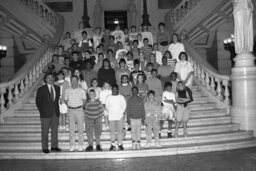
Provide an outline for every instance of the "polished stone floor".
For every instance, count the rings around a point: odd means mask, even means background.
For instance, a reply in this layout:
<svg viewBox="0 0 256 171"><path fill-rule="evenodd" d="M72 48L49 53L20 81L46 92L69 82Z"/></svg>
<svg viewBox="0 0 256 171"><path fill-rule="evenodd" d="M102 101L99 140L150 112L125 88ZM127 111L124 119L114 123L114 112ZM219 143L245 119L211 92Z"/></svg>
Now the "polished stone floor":
<svg viewBox="0 0 256 171"><path fill-rule="evenodd" d="M0 160L0 170L3 171L81 171L94 171L98 170L115 171L139 171L143 170L148 171L192 171L256 171L256 148L249 148L249 149L226 151L196 154L180 155L164 157L137 158L127 159L110 159L88 160Z"/></svg>

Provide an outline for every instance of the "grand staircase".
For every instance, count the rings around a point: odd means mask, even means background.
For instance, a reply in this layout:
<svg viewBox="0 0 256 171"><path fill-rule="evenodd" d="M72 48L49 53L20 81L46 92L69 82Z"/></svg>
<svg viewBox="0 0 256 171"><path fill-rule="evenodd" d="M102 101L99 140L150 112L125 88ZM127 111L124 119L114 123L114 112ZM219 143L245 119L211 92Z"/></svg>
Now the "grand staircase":
<svg viewBox="0 0 256 171"><path fill-rule="evenodd" d="M193 86L192 88L194 100L190 105L192 111L191 114L191 118L188 124L188 137L183 137L183 132L181 127L178 138L167 138L167 123L165 123L161 141L162 148L158 149L153 147L149 149L145 149L144 147L146 143L145 130L142 131L142 150L131 150L131 135L129 131L126 132L124 143L125 151L120 151L112 152L108 151L110 144L110 137L109 132L103 123L103 132L101 137L101 141L103 152L69 152L69 135L68 131L62 132L59 133L59 145L63 150L63 152L46 154L41 152L41 134L39 113L35 104L36 87L32 94L20 108L14 111L14 117L5 117L4 123L0 125L0 159L68 159L91 158L117 158L140 157L157 156L172 155L192 153L196 153L244 148L255 146L256 142L252 131L244 131L239 129L239 124L231 123L231 116L227 114L227 110L217 107L217 103L210 100L210 98L205 95L199 86ZM87 138L85 133L85 145L87 145L86 139Z"/></svg>
<svg viewBox="0 0 256 171"><path fill-rule="evenodd" d="M109 133L104 124L101 139L103 152L69 152L69 135L68 131L59 133L59 145L63 152L46 154L41 152L41 134L39 113L35 105L35 95L38 87L42 85L43 70L51 60L54 49L60 39L64 27L63 18L52 11L40 0L35 1L19 0L8 1L0 0L0 15L4 19L2 27L7 31L17 35L20 39L30 43L37 41L37 49L33 56L11 81L0 84L0 159L75 159L106 158L118 158L141 157L173 155L237 149L252 147L256 146L256 140L252 131L248 131L240 130L239 124L233 123L230 111L230 77L225 75L219 75L214 68L201 57L194 48L195 43L196 37L202 37L206 34L210 33L212 26L217 26L216 23L222 23L226 17L230 17L230 10L224 10L230 6L229 0L219 0L215 2L215 6L208 5L211 10L203 10L208 14L196 21L190 22L190 13L195 13L199 7L206 3L212 3L212 0L184 0L177 8L176 13L171 12L166 15L166 19L167 27L172 27L180 33L185 29L188 34L195 39L189 39L184 41L185 46L187 51L191 57L194 69L194 85L192 88L194 100L190 105L192 111L190 120L188 124L188 137L183 137L183 132L181 127L178 138L167 138L167 123L165 123L161 141L162 148L155 148L145 149L145 130L142 130L142 150L131 150L131 134L127 130L124 142L125 151L116 151L112 152L108 151L110 144L110 138ZM27 13L35 18L29 22L22 19L23 13ZM26 29L15 31L13 28L17 23ZM217 9L221 11L218 15L210 16ZM50 38L49 42L41 42L45 39L45 35ZM36 7L36 1L43 9ZM85 133L85 146L87 137ZM37 34L36 30L41 30Z"/></svg>

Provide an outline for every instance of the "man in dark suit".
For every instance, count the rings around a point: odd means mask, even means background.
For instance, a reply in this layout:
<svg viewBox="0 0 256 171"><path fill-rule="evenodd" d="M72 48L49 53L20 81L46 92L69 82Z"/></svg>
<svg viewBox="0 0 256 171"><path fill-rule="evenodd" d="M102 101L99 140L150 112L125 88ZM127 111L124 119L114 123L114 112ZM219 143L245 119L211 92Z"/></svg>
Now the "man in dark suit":
<svg viewBox="0 0 256 171"><path fill-rule="evenodd" d="M51 128L51 151L58 152L62 151L61 150L58 146L58 132L59 114L60 116L59 107L60 87L52 84L54 83L55 77L53 73L47 73L44 78L44 80L46 84L40 87L37 92L36 99L36 104L40 114L41 126L41 132L42 150L45 154L50 152L48 148L48 138L49 128Z"/></svg>

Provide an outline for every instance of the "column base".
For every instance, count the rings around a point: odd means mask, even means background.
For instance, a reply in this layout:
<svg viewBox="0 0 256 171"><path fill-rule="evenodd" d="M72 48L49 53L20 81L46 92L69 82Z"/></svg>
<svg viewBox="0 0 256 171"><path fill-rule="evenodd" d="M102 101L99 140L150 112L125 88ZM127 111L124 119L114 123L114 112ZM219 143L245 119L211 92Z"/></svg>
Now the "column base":
<svg viewBox="0 0 256 171"><path fill-rule="evenodd" d="M232 106L231 108L232 122L235 123L239 123L240 125L240 129L243 130L252 130L254 131L254 135L256 138L256 106L245 107L243 106Z"/></svg>
<svg viewBox="0 0 256 171"><path fill-rule="evenodd" d="M250 53L241 53L236 56L235 61L235 66L232 70L231 81L232 79L232 106L231 108L232 122L241 124L240 125L242 130L253 130L254 132L254 136L256 136L256 68L254 64L255 57Z"/></svg>

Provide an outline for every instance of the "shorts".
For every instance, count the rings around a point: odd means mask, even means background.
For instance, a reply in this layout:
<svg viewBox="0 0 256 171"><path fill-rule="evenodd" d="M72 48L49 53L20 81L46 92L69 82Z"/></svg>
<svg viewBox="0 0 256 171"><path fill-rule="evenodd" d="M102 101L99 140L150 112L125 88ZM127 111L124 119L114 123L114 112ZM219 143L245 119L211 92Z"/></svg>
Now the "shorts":
<svg viewBox="0 0 256 171"><path fill-rule="evenodd" d="M161 120L173 120L175 116L175 111L173 107L174 106L163 106L162 111L162 115Z"/></svg>
<svg viewBox="0 0 256 171"><path fill-rule="evenodd" d="M187 122L189 120L190 116L190 112L191 112L188 106L186 107L185 107L182 105L178 104L176 114L176 121L179 122Z"/></svg>

